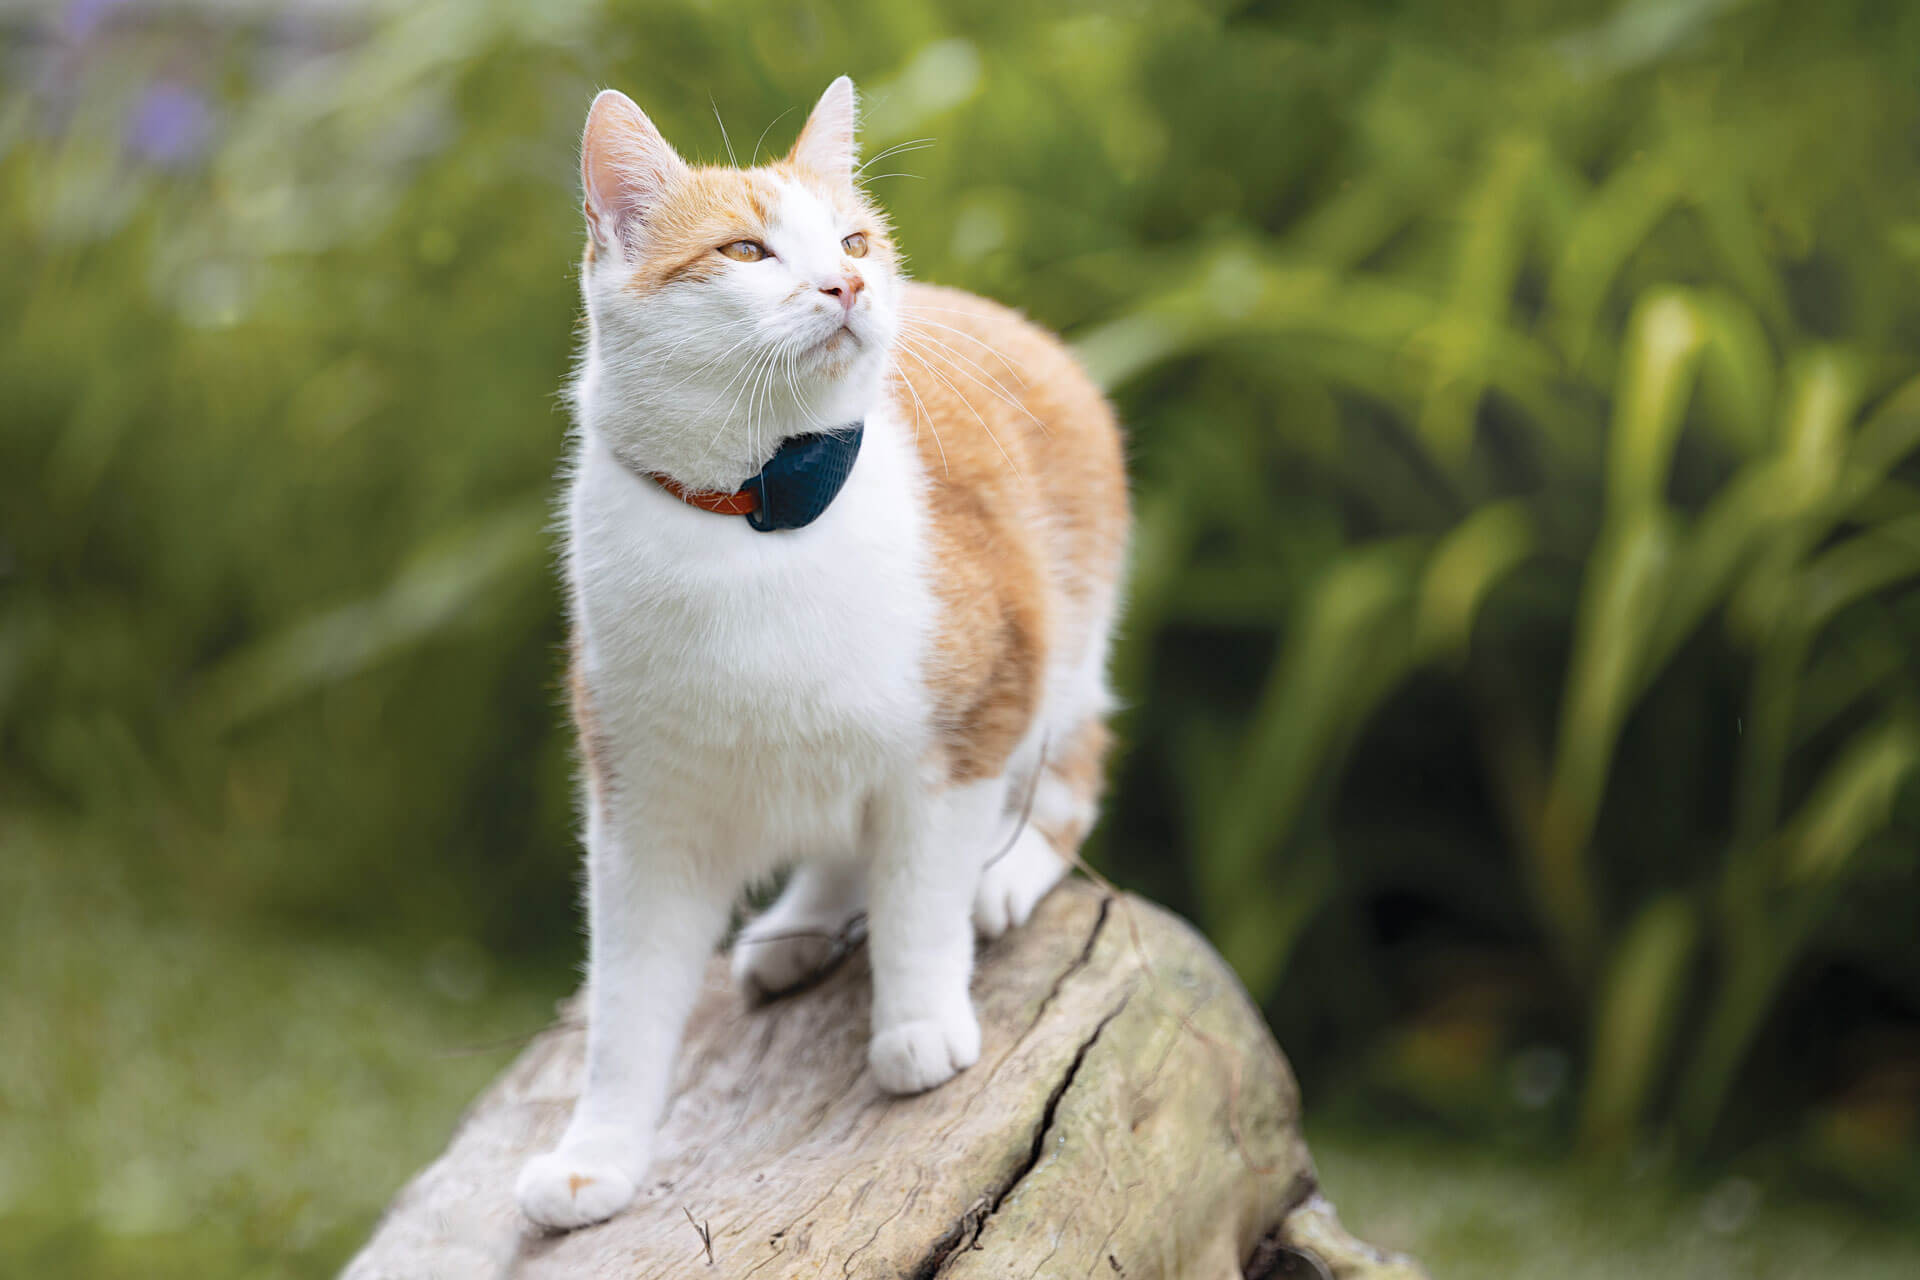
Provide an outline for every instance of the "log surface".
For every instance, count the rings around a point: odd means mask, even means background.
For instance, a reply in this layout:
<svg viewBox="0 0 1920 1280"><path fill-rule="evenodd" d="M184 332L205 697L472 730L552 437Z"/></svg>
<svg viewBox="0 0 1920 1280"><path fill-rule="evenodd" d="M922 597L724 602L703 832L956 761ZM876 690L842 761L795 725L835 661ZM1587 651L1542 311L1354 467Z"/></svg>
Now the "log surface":
<svg viewBox="0 0 1920 1280"><path fill-rule="evenodd" d="M1266 1277L1331 1275L1341 1280L1414 1280L1418 1268L1351 1241L1320 1197L1298 1123L1298 1088L1262 1020L1225 964L1185 923L1144 901L1072 882L1052 894L1029 924L983 950L973 989L985 1037L980 1063L937 1090L907 1100L883 1096L865 1069L869 984L863 951L806 992L750 1008L716 960L688 1030L654 1164L633 1205L609 1222L563 1235L544 1234L521 1220L510 1192L520 1162L558 1139L576 1092L585 1034L572 1024L544 1032L469 1110L446 1153L402 1192L346 1275L349 1280L428 1280L433 1277L607 1278L970 1277Z"/></svg>

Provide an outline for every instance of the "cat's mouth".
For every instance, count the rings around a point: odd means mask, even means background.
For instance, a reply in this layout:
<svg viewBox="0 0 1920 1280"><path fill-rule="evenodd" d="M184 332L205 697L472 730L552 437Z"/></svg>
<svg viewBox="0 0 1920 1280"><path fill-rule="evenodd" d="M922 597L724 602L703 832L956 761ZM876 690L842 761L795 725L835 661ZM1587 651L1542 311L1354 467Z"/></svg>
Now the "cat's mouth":
<svg viewBox="0 0 1920 1280"><path fill-rule="evenodd" d="M841 356L859 348L862 344L859 336L848 323L842 323L815 344L814 353L823 356Z"/></svg>

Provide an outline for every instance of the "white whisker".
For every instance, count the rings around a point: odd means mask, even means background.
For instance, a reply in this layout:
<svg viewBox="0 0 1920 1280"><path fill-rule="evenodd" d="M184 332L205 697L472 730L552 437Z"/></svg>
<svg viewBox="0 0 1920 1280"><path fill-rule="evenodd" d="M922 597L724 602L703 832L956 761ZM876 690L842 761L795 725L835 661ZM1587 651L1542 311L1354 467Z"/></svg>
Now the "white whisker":
<svg viewBox="0 0 1920 1280"><path fill-rule="evenodd" d="M980 383L984 387L991 383L990 390L1011 407L1024 415L1044 432L1050 434L1045 423L1032 413L1023 402L1012 395L1010 391L981 364L953 348L949 344L930 334L921 333L916 336L918 340L926 343L952 357L965 362L978 371L980 376L967 375L979 383L982 376L988 381Z"/></svg>
<svg viewBox="0 0 1920 1280"><path fill-rule="evenodd" d="M940 453L944 473L951 479L950 466L940 437L931 415L925 408L924 403L904 371L895 361L895 373L916 404L916 441L918 434L918 421L924 418Z"/></svg>
<svg viewBox="0 0 1920 1280"><path fill-rule="evenodd" d="M735 168L739 167L725 126L718 109L717 104L710 93L710 101L716 121L720 128L730 164Z"/></svg>
<svg viewBox="0 0 1920 1280"><path fill-rule="evenodd" d="M790 106L773 118L763 130L761 135L757 138L750 162L750 166L757 163L757 158L760 147L771 128L792 111L794 107Z"/></svg>
<svg viewBox="0 0 1920 1280"><path fill-rule="evenodd" d="M919 359L928 372L941 381L970 412L995 445L1015 475L1024 480L1024 475L979 411L956 386L937 369L932 364L924 354L903 333L900 338L901 343Z"/></svg>
<svg viewBox="0 0 1920 1280"><path fill-rule="evenodd" d="M865 170L875 164L891 156L928 148L936 144L936 139L926 137L899 143L885 149L866 160L855 172L856 179L864 174Z"/></svg>
<svg viewBox="0 0 1920 1280"><path fill-rule="evenodd" d="M1025 386L1025 379L1021 375L1025 370L1025 365L1012 359L1002 351L970 331L937 321L925 319L919 316L921 310L936 310L958 315L972 314L955 309L935 308L903 307L901 314L916 318L919 323L939 328L968 340L992 355Z"/></svg>

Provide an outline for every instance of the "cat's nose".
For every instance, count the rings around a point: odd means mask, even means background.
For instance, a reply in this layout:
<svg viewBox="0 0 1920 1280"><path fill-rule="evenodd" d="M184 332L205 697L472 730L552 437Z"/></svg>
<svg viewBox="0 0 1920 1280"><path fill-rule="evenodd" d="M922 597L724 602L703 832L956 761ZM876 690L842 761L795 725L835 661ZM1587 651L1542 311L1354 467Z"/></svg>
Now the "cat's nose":
<svg viewBox="0 0 1920 1280"><path fill-rule="evenodd" d="M858 296L864 288L864 281L857 275L848 275L830 280L820 286L819 291L823 294L837 299L841 304L844 312L850 312Z"/></svg>

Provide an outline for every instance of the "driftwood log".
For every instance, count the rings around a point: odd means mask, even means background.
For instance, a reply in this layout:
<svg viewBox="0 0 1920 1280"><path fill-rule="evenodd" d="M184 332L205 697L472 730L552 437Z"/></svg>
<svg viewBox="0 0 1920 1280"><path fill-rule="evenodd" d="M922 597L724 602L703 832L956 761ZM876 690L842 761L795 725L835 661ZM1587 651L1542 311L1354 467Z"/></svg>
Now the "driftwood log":
<svg viewBox="0 0 1920 1280"><path fill-rule="evenodd" d="M1291 1072L1234 975L1189 926L1146 902L1073 882L1052 894L1029 925L983 950L974 987L985 1039L980 1063L937 1090L908 1100L882 1096L865 1069L868 982L863 952L807 991L750 1008L717 960L688 1031L650 1179L629 1209L607 1223L562 1235L543 1234L520 1219L510 1193L518 1164L559 1137L582 1065L583 1031L565 1023L541 1035L467 1113L446 1153L404 1189L346 1275L349 1280L514 1277L559 1279L867 1277L1098 1277L1102 1279L1332 1277L1338 1280L1418 1280L1418 1266L1353 1242L1317 1191Z"/></svg>

